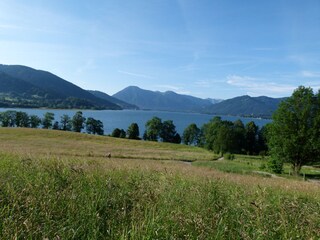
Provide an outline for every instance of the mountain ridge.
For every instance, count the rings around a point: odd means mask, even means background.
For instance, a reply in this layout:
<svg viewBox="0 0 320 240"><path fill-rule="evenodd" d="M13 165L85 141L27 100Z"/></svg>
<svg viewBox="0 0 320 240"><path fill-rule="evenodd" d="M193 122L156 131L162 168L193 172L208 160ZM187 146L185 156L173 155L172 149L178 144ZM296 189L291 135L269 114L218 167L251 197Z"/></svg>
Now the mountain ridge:
<svg viewBox="0 0 320 240"><path fill-rule="evenodd" d="M142 89L136 86L129 86L113 95L112 96L119 99L123 101L129 102L137 106L141 109L148 110L172 111L189 112L199 112L212 104L209 100L199 98L188 95L179 94L172 91L161 92Z"/></svg>
<svg viewBox="0 0 320 240"><path fill-rule="evenodd" d="M28 92L31 88L35 89L36 94L32 96L27 96L13 88L10 92L2 90L2 95L8 98L12 97L16 97L12 99L20 99L20 103L23 102L23 104L19 104L18 100L14 101L12 105L16 107L20 105L24 107L38 107L65 108L111 109L119 110L123 108L106 100L99 98L74 84L63 79L47 71L37 70L26 66L18 65L6 65L0 64L0 73L3 73L1 79L1 83L11 81L16 86L19 84L23 83L27 89L24 91ZM5 105L11 102L7 100ZM10 80L7 79L9 75ZM39 95L40 92L44 94Z"/></svg>
<svg viewBox="0 0 320 240"><path fill-rule="evenodd" d="M95 90L87 90L87 91L95 96L109 101L113 103L118 105L124 109L131 109L138 110L139 108L139 107L129 103L123 101L109 95L101 91Z"/></svg>

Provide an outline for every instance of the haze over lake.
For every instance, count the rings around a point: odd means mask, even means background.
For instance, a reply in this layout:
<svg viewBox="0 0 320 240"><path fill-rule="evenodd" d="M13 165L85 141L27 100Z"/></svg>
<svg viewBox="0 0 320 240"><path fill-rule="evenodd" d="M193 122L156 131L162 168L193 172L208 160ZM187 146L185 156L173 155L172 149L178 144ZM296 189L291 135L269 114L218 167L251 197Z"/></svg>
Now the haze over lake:
<svg viewBox="0 0 320 240"><path fill-rule="evenodd" d="M81 110L86 118L88 117L92 117L103 122L105 134L110 134L116 128L127 130L128 126L132 123L136 122L139 126L141 137L145 129L145 123L153 117L155 116L161 118L163 122L165 120L173 120L176 127L177 133L182 134L184 130L188 125L192 123L196 123L200 127L214 117L216 115L212 115L193 113L167 112L163 111L153 111L131 110L124 110L120 111L112 110ZM42 118L46 112L51 112L55 114L55 120L60 122L61 115L67 114L71 117L79 110L67 110L45 109L12 109L0 108L0 112L9 110L22 111L27 113L30 115L34 114ZM245 125L248 122L253 121L260 127L272 121L267 119L246 118L234 116L221 116L223 120L227 120L234 121L238 119L242 120Z"/></svg>

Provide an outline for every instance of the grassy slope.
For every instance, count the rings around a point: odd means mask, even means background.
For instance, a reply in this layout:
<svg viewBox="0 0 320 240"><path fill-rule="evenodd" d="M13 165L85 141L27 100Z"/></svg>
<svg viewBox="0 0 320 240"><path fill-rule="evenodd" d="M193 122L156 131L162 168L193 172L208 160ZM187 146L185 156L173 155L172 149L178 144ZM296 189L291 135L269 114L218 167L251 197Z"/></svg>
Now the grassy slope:
<svg viewBox="0 0 320 240"><path fill-rule="evenodd" d="M81 134L29 129L0 129L0 239L41 239L46 238L55 239L223 239L315 239L320 237L320 203L319 186L315 184L284 179L274 179L220 172L212 169L191 166L180 162L163 160L209 160L214 156L205 150L178 145L164 144L91 136ZM111 152L114 157L108 159L104 157L105 152Z"/></svg>

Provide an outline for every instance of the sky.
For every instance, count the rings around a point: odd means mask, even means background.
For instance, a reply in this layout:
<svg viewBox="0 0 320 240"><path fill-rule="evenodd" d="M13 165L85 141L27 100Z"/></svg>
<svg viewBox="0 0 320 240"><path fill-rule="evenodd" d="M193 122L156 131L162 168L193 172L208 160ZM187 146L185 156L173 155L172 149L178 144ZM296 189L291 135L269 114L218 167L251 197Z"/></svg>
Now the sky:
<svg viewBox="0 0 320 240"><path fill-rule="evenodd" d="M131 85L154 91L172 91L204 98L226 99L242 95L280 97L290 96L295 88L301 85L312 87L316 92L320 87L320 0L314 0L139 0L27 0L0 0L0 63L25 65L38 69L49 71L85 89L99 90L111 95Z"/></svg>

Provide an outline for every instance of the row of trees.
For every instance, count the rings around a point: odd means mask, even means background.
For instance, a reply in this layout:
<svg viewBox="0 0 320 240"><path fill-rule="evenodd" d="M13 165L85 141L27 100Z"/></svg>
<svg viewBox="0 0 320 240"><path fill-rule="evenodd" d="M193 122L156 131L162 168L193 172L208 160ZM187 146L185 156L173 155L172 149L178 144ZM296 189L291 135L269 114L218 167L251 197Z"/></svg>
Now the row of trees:
<svg viewBox="0 0 320 240"><path fill-rule="evenodd" d="M120 129L118 128L114 129L111 135L113 137L122 138L126 138L131 139L140 140L140 134L139 127L137 123L132 123L128 128L126 132L124 129Z"/></svg>
<svg viewBox="0 0 320 240"><path fill-rule="evenodd" d="M242 121L240 120L233 122L221 119L221 117L215 117L199 129L195 123L190 125L184 130L183 137L183 142L188 145L200 146L213 151L222 155L225 153L242 153L253 155L260 153L264 155L267 149L266 143L265 128L260 128L252 121L244 125Z"/></svg>
<svg viewBox="0 0 320 240"><path fill-rule="evenodd" d="M162 122L161 118L155 117L154 117L148 121L147 122L145 126L146 129L143 135L143 139L147 141L157 141L159 140L163 142L167 142L180 144L181 143L181 139L180 135L176 132L176 127L173 122L172 120L167 120ZM139 127L137 123L133 123L128 127L127 131L118 128L114 129L111 135L113 137L127 138L132 139L141 140L140 135Z"/></svg>
<svg viewBox="0 0 320 240"><path fill-rule="evenodd" d="M0 113L0 122L2 127L14 127L37 128L50 129L68 131L81 132L84 128L88 134L93 134L104 135L103 123L99 120L97 120L91 117L85 118L81 111L76 112L72 118L65 114L61 116L60 121L55 121L54 113L48 112L44 114L43 118L41 118L36 115L29 115L25 112L19 111L11 111L11 110Z"/></svg>

